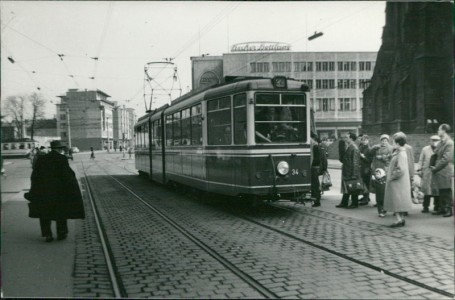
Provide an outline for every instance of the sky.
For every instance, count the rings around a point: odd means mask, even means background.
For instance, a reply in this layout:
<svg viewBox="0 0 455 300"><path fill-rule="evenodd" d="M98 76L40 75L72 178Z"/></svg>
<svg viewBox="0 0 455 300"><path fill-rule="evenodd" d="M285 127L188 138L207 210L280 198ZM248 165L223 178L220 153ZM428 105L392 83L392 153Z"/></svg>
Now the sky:
<svg viewBox="0 0 455 300"><path fill-rule="evenodd" d="M0 1L1 19L1 102L9 96L39 93L47 100L46 117L51 119L56 113L55 103L59 103L58 95L64 95L68 89L91 90L98 89L111 96L110 100L135 109L139 117L145 113L144 94L147 106L150 100L150 87L155 88L155 94L179 93L178 89L185 93L191 90L191 57L203 55L221 55L229 52L233 44L246 42L265 41L289 43L292 51L378 51L381 44L382 29L385 23L385 2L381 1L262 2L198 1L137 1ZM167 103L169 97L155 96L153 108ZM323 32L323 36L311 41L306 39L316 31ZM152 85L145 83L144 68L153 79ZM171 57L173 64L147 64L151 62L164 62ZM177 80L172 79L176 71Z"/></svg>

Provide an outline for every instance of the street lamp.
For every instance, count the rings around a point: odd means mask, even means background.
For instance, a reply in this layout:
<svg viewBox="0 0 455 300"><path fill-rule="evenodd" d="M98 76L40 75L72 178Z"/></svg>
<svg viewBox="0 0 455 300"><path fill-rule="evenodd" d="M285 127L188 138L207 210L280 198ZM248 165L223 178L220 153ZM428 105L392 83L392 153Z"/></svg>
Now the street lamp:
<svg viewBox="0 0 455 300"><path fill-rule="evenodd" d="M309 39L310 41L319 37L323 35L323 34L324 33L320 32L315 31L315 32L312 36L308 37L308 41Z"/></svg>

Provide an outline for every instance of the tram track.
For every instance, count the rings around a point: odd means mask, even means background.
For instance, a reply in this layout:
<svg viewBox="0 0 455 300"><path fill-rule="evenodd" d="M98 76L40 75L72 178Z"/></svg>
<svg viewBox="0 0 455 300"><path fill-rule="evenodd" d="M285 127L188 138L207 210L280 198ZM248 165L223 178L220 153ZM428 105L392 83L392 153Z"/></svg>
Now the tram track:
<svg viewBox="0 0 455 300"><path fill-rule="evenodd" d="M373 264L357 259L353 257L340 252L321 245L317 243L309 241L290 233L273 227L262 223L252 219L246 216L238 214L233 214L237 217L241 218L246 221L286 237L298 241L307 245L318 249L354 263L372 270L378 272L421 288L438 294L447 297L453 298L454 294L446 291L406 277L401 275L381 268ZM131 189L122 183L117 179L110 175L118 184L119 184L133 193ZM138 195L133 195L137 198L142 198ZM277 207L275 208L281 209L285 209ZM177 224L175 225L181 227L181 226ZM108 173L104 170L107 175ZM275 298L277 298L275 294Z"/></svg>
<svg viewBox="0 0 455 300"><path fill-rule="evenodd" d="M180 225L170 217L154 206L149 203L127 186L114 177L108 174L106 170L98 164L98 167L108 176L117 183L120 187L131 195L150 210L161 218L168 224L192 242L218 262L265 298L274 299L280 298L277 295L262 285L253 278L238 268L228 260L189 231ZM95 213L95 219L98 231L102 244L106 262L109 271L109 275L112 285L113 292L116 298L124 298L128 297L126 290L122 281L121 275L116 266L112 253L108 238L97 208L89 180L82 163L84 171L84 180L88 188L88 192L92 209ZM128 172L133 173L128 170L124 168Z"/></svg>
<svg viewBox="0 0 455 300"><path fill-rule="evenodd" d="M378 272L383 273L387 275L425 289L439 294L447 297L454 298L455 296L454 294L428 285L415 280L410 279L400 275L366 262L345 254L320 245L316 243L301 238L294 235L267 225L256 221L250 218L243 216L238 216L245 220L252 223L285 236L296 240L329 253L363 266Z"/></svg>
<svg viewBox="0 0 455 300"><path fill-rule="evenodd" d="M115 298L126 298L127 296L124 286L115 263L105 230L100 218L97 206L94 199L92 188L87 176L85 167L82 161L81 163L84 176L84 181L87 188L87 192L90 204L92 209L97 230L100 240L103 253L108 271L108 275L112 286L112 291Z"/></svg>

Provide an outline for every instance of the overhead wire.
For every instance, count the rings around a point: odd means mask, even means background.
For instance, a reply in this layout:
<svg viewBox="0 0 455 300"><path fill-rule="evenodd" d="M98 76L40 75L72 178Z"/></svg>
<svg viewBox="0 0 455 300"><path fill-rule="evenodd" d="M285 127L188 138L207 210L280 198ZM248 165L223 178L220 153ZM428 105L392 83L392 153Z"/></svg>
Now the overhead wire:
<svg viewBox="0 0 455 300"><path fill-rule="evenodd" d="M102 49L107 33L109 26L114 6L114 2L109 2L109 6L106 15L100 40L94 57L90 58L95 61L94 64L93 76L94 80L94 89L96 89L96 85L97 73L98 63Z"/></svg>

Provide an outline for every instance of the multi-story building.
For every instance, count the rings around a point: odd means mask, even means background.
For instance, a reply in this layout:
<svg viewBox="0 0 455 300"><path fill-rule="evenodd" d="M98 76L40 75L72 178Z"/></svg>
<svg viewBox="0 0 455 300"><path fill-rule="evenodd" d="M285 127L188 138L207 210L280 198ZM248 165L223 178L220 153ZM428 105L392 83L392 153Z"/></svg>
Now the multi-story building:
<svg viewBox="0 0 455 300"><path fill-rule="evenodd" d="M447 2L387 2L386 9L386 23L383 30L382 43L370 87L364 91L364 104L362 129L369 133L393 133L399 131L403 131L407 133L435 133L439 125L443 123L453 124L453 3Z"/></svg>
<svg viewBox="0 0 455 300"><path fill-rule="evenodd" d="M113 110L113 133L114 147L117 148L124 147L122 148L134 147L133 143L134 141L134 125L136 121L136 117L135 112L133 108L126 108L123 104L123 106L116 105Z"/></svg>
<svg viewBox="0 0 455 300"><path fill-rule="evenodd" d="M114 102L107 100L110 96L100 90L92 91L79 91L76 89L69 89L64 96L59 96L61 99L61 103L57 105L57 126L58 134L63 142L67 143L68 146L75 146L82 150L89 150L92 146L95 150L108 149L113 149L113 116Z"/></svg>
<svg viewBox="0 0 455 300"><path fill-rule="evenodd" d="M286 52L291 47L277 47L278 43L272 43L272 46L268 46L263 43L245 43L240 47L236 45L231 51L245 51L240 53L228 53L221 56L214 56L192 57L192 83L194 89L223 82L224 78L228 76L244 76L263 77L284 76L300 80L311 87L310 98L310 104L315 112L317 130L320 137L336 138L349 131L359 133L362 120L362 92L369 84L376 61L377 52ZM260 49L273 49L273 51L264 52ZM263 52L258 52L253 49L258 49Z"/></svg>

